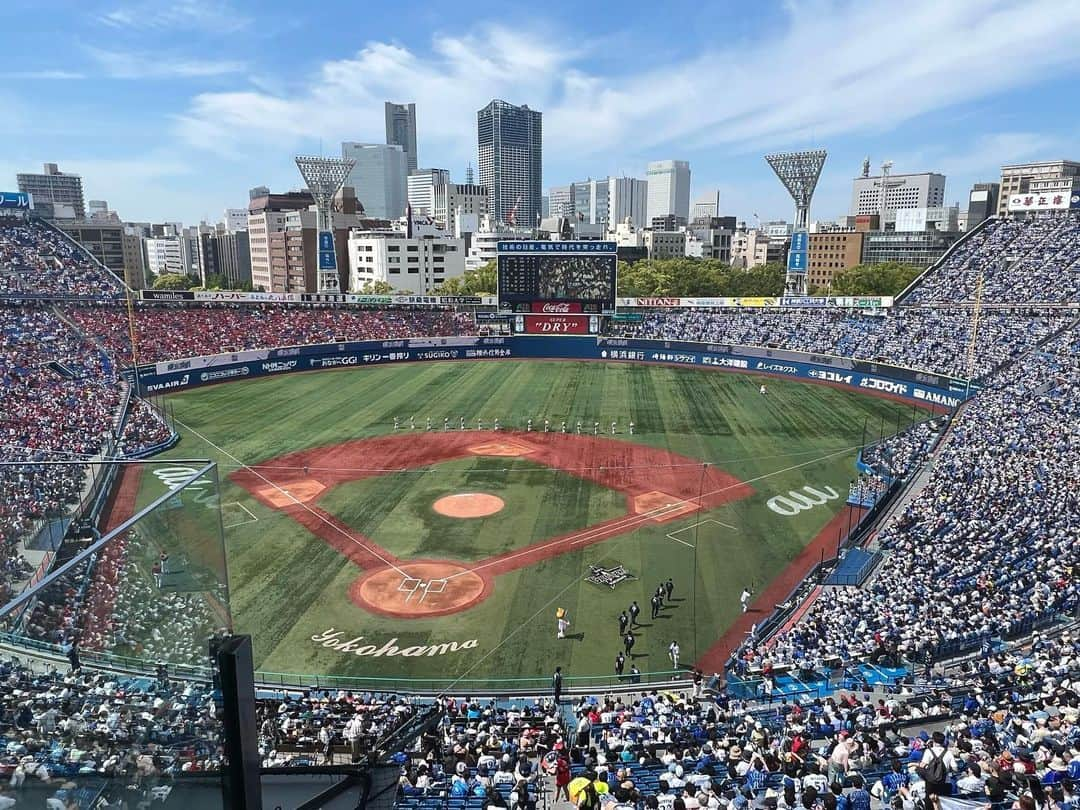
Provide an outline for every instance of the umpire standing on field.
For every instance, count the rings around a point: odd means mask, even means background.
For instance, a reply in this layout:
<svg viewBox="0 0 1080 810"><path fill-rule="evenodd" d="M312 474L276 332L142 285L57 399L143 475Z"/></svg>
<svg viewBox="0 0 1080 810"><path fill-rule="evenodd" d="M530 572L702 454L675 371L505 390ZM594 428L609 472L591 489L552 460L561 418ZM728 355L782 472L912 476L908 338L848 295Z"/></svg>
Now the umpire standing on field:
<svg viewBox="0 0 1080 810"><path fill-rule="evenodd" d="M561 670L561 666L557 666L552 677L552 686L554 695L554 699L557 705L561 702L561 697L563 685L563 676Z"/></svg>

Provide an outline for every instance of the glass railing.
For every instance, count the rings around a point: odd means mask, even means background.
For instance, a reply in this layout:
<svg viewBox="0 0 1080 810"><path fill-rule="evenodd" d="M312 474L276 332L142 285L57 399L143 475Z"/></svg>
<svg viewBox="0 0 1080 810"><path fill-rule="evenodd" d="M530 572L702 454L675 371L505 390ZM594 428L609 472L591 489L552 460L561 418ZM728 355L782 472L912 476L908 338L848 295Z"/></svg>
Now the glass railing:
<svg viewBox="0 0 1080 810"><path fill-rule="evenodd" d="M209 681L209 638L232 631L215 466L206 462L169 462L114 463L112 492L95 515L72 512L63 533L48 549L51 557L36 570L31 584L7 582L8 602L0 608L0 685L0 795L15 799L17 807L45 806L48 799L56 799L68 807L92 808L107 800L110 805L144 806L184 796L191 807L223 807L220 771L223 762L220 694ZM195 680L177 678L179 673L204 676ZM128 667L112 667L112 660L130 662Z"/></svg>

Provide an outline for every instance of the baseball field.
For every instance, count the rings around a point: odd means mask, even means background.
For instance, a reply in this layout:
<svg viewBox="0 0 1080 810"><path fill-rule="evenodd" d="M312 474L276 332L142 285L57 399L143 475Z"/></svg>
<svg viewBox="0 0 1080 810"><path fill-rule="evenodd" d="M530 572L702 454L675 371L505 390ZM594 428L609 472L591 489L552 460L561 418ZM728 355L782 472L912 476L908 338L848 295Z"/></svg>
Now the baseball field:
<svg viewBox="0 0 1080 810"><path fill-rule="evenodd" d="M841 389L740 374L621 364L499 361L419 364L301 374L237 382L171 395L163 402L183 439L165 458L209 458L218 462L231 611L236 631L253 634L257 668L263 671L473 682L547 676L557 664L570 676L611 676L620 649L619 613L636 601L641 610L624 673L669 671L668 647L675 640L681 649L680 664L717 669L739 636L740 591L751 588L760 619L822 553L830 557L849 519L845 501L860 443L926 416L906 405ZM149 473L138 480L140 504L164 493L167 482ZM649 598L669 577L675 590L654 618ZM556 613L560 608L569 624L558 639ZM195 557L199 550L171 549Z"/></svg>

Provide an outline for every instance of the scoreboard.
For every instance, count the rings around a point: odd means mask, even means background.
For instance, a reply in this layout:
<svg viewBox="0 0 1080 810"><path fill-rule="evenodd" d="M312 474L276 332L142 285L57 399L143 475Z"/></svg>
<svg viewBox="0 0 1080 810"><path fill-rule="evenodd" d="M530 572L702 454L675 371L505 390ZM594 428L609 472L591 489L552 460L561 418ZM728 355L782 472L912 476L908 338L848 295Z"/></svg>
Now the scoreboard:
<svg viewBox="0 0 1080 810"><path fill-rule="evenodd" d="M514 241L498 243L498 299L500 311L518 313L549 313L614 314L617 274L616 244L612 242L586 241Z"/></svg>

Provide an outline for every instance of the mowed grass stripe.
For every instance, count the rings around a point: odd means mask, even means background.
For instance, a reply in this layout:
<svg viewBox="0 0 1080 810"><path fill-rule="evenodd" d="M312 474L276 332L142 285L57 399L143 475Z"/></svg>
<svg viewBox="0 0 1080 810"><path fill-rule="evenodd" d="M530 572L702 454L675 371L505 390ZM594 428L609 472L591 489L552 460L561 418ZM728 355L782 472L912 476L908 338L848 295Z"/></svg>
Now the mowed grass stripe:
<svg viewBox="0 0 1080 810"><path fill-rule="evenodd" d="M663 668L670 636L677 635L685 650L718 635L738 613L738 592L750 576L762 584L783 568L842 505L842 499L788 518L767 510L768 498L807 485L832 486L840 493L854 474L854 451L780 474L775 472L860 442L865 420L874 439L883 420L887 433L910 420L910 408L843 390L742 374L624 364L510 361L396 366L296 375L217 386L169 397L177 417L241 460L254 463L286 452L391 432L393 417L417 416L417 442L429 413L437 430L445 414L455 430L462 415L472 430L479 415L488 427L497 415L507 428L522 427L531 415L538 430L547 416L556 430L564 415L573 431L579 418L588 433L598 420L606 437L612 418L619 421L618 439L650 444L714 463L741 480L758 478L752 498L666 524L640 526L634 533L498 578L493 596L472 611L435 620L405 621L370 615L348 602L347 589L359 572L319 540L223 480L223 499L242 503L264 520L226 532L234 615L239 631L254 633L260 662L273 669L372 674L402 672L402 660L357 658L314 647L309 637L332 626L378 639L479 639L478 655L494 649L511 630L522 628L473 675L503 672L546 675L558 661L574 674L611 672L615 615L635 597L647 615L649 594L668 572L686 597L697 559L697 623L691 627L689 603L643 631L638 643L642 669ZM416 515L417 554L448 557L429 507L440 478L425 474L401 484L391 482L333 513L345 520L346 510L373 535ZM523 473L533 507L514 537L515 545L558 526L552 515L566 516L565 531L576 531L600 518L606 498L572 478L553 486L543 483L548 473ZM560 590L586 643L554 644L554 605L526 627L536 609ZM588 562L608 559L625 564L639 578L613 591L582 583ZM740 528L737 533L703 526L697 551L665 538L666 533L710 515ZM486 460L458 483L475 490L496 487L501 466L517 463L510 459ZM187 435L171 457L210 457L222 462L222 479L236 465L211 447ZM451 675L468 667L464 659L409 660L409 670L422 675ZM505 533L476 530L465 538L477 554L505 549ZM410 506L403 493L428 486L421 505ZM625 433L630 418L638 425L634 438ZM762 381L770 388L766 398L756 392Z"/></svg>

